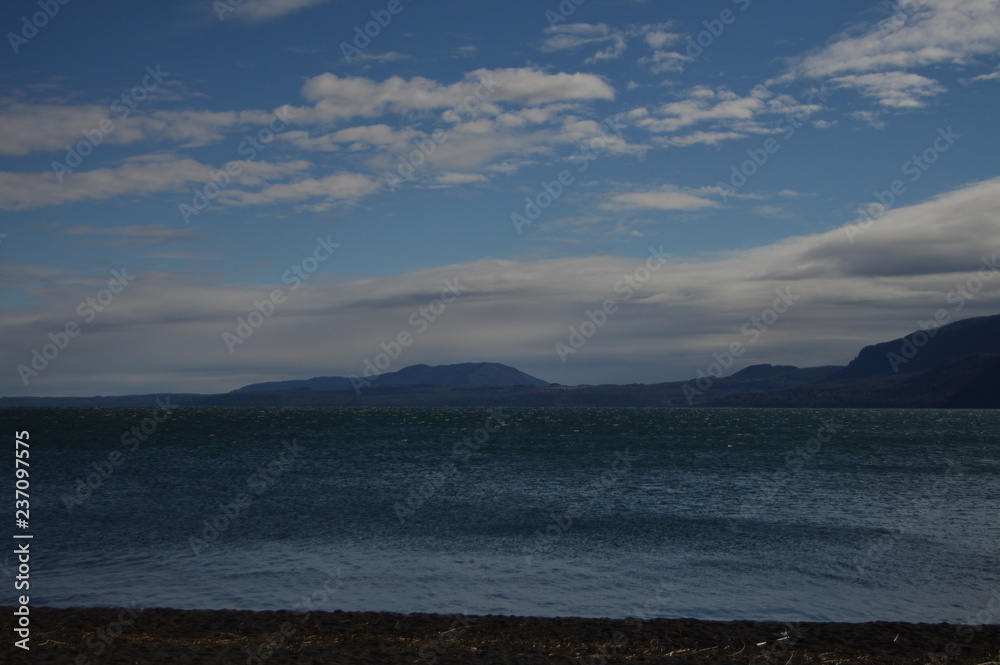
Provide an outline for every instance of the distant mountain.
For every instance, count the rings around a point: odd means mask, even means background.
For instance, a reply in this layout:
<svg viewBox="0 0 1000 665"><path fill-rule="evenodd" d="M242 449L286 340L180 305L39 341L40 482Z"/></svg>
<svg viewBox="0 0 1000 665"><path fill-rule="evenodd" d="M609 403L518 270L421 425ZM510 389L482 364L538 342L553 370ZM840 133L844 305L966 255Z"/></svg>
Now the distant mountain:
<svg viewBox="0 0 1000 665"><path fill-rule="evenodd" d="M522 386L539 387L548 387L550 383L529 375L512 367L497 363L462 363L448 365L432 366L421 364L406 367L395 372L386 373L367 379L365 387L412 386L471 387L481 388ZM325 391L351 390L355 387L349 377L316 377L311 379L258 383L245 386L231 392L236 393L302 389Z"/></svg>
<svg viewBox="0 0 1000 665"><path fill-rule="evenodd" d="M164 398L177 406L233 406L256 407L281 406L400 406L647 407L1000 408L1000 315L962 320L931 331L917 331L896 340L864 347L848 366L800 367L764 364L749 366L727 377L652 384L565 386L550 384L505 365L494 363L467 363L437 366L416 365L372 378L368 386L355 392L348 377L317 377L310 379L252 384L226 394L212 395L185 394L103 397L0 397L0 406L145 406Z"/></svg>
<svg viewBox="0 0 1000 665"><path fill-rule="evenodd" d="M823 366L804 368L787 365L758 364L747 367L727 377L716 379L711 389L717 396L721 392L740 393L770 391L813 385L824 381L837 372L843 370L844 366Z"/></svg>
<svg viewBox="0 0 1000 665"><path fill-rule="evenodd" d="M309 389L320 391L352 390L352 385L350 379L346 377L315 377L310 379L266 382L251 384L235 389L231 393L259 392L288 390Z"/></svg>
<svg viewBox="0 0 1000 665"><path fill-rule="evenodd" d="M550 383L529 375L512 367L497 363L461 363L449 365L432 366L421 364L410 366L393 373L383 374L375 377L372 383L379 386L412 385L425 385L455 387L506 387L517 386L548 387Z"/></svg>
<svg viewBox="0 0 1000 665"><path fill-rule="evenodd" d="M1000 354L1000 315L960 320L943 326L935 330L916 331L898 339L864 347L855 359L850 362L847 367L830 377L830 381L852 380L861 378L882 377L905 373L926 372L951 359L978 353Z"/></svg>
<svg viewBox="0 0 1000 665"><path fill-rule="evenodd" d="M738 379L756 379L769 378L783 375L800 369L796 366L786 365L756 364L745 368L735 373L727 378Z"/></svg>
<svg viewBox="0 0 1000 665"><path fill-rule="evenodd" d="M963 358L970 366L969 377L953 394L950 399L942 404L946 407L975 408L1000 408L1000 355L979 354ZM927 380L937 382L940 377L932 376L935 372L930 372L925 375Z"/></svg>
<svg viewBox="0 0 1000 665"><path fill-rule="evenodd" d="M746 390L746 384L738 391L706 393L705 406L749 406L933 408L1000 408L1000 315L960 320L935 329L916 331L897 339L864 347L849 365L810 385L780 388L776 390ZM755 366L752 374L779 379L794 375L785 369ZM727 379L718 380L720 387L743 373L738 373Z"/></svg>
<svg viewBox="0 0 1000 665"><path fill-rule="evenodd" d="M702 406L755 407L845 408L1000 408L1000 354L973 354L947 360L927 372L871 377L853 380L826 381L811 385L773 391L746 391L738 393L706 393Z"/></svg>

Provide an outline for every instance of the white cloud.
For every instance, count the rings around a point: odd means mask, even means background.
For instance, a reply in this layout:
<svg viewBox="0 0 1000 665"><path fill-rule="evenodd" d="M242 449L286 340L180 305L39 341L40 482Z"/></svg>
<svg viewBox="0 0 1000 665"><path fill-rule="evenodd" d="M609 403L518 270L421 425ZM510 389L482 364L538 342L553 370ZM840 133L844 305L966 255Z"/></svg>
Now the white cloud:
<svg viewBox="0 0 1000 665"><path fill-rule="evenodd" d="M586 147L596 154L614 156L629 155L642 156L651 146L635 143L629 143L617 120L613 120L603 123L587 119L572 117L565 118L560 131L555 140L569 145Z"/></svg>
<svg viewBox="0 0 1000 665"><path fill-rule="evenodd" d="M137 195L174 190L209 178L209 168L191 159L176 159L168 162L151 159L147 161L136 158L116 168L104 168L74 173L68 176L60 183L52 172L20 173L0 172L0 209L21 210L50 205L62 205L71 202L102 199L130 194Z"/></svg>
<svg viewBox="0 0 1000 665"><path fill-rule="evenodd" d="M489 181L487 177L481 174L469 173L461 173L447 172L437 176L435 181L439 184L449 186L484 182Z"/></svg>
<svg viewBox="0 0 1000 665"><path fill-rule="evenodd" d="M300 149L307 150L334 152L344 150L355 152L373 149L393 149L401 152L417 138L426 138L425 133L408 128L396 129L384 123L375 125L362 125L346 128L327 134L311 134L305 131L287 131L277 135L278 140L288 142Z"/></svg>
<svg viewBox="0 0 1000 665"><path fill-rule="evenodd" d="M501 172L510 174L529 162L581 153L585 146L606 156L643 155L650 146L630 142L621 128L580 116L584 109L578 104L559 102L539 106L510 108L493 115L465 118L443 125L429 121L398 130L384 124L344 128L328 134L293 131L284 133L280 138L300 148L341 152L341 159L353 159L366 170L379 173L394 172L417 151L421 151L420 165L409 184L417 186L442 184L436 178L447 172Z"/></svg>
<svg viewBox="0 0 1000 665"><path fill-rule="evenodd" d="M860 73L890 69L894 70L943 64L966 65L977 55L993 55L1000 47L1000 5L994 0L922 0L910 17L899 17L906 21L901 25L890 24L886 31L877 26L862 35L844 35L817 51L803 57L793 65L788 76L822 78L853 72ZM895 14L885 18L893 22Z"/></svg>
<svg viewBox="0 0 1000 665"><path fill-rule="evenodd" d="M679 53L662 50L667 46L679 42L683 36L668 31L673 25L673 21L663 23L629 25L624 28L615 28L602 23L598 24L577 23L552 26L544 30L545 37L539 48L544 52L553 52L578 49L585 46L592 47L604 47L585 59L584 63L591 64L620 58L626 51L630 42L638 38L652 51L651 55L642 57L637 61L641 65L649 65L654 74L669 71L679 71L684 58Z"/></svg>
<svg viewBox="0 0 1000 665"><path fill-rule="evenodd" d="M465 122L450 127L442 134L436 134L438 141L433 140L430 126L426 131L410 128L394 130L385 125L377 125L348 128L327 134L309 134L305 132L287 132L280 137L301 149L339 152L341 164L354 163L362 170L377 173L396 172L401 163L410 163L411 155L420 153L420 167L414 170L408 186L419 186L436 182L436 178L446 172L455 171L465 172L473 171L514 173L534 157L550 157L576 135L561 130L561 117L555 113L549 121L538 127L529 124L531 113L512 112L503 114L494 119L486 118ZM628 150L617 137L608 148L618 154Z"/></svg>
<svg viewBox="0 0 1000 665"><path fill-rule="evenodd" d="M84 139L83 131L96 129L109 115L109 108L95 105L79 106L70 106L50 104L43 105L16 103L0 107L0 155L25 155L38 150L61 150L67 145Z"/></svg>
<svg viewBox="0 0 1000 665"><path fill-rule="evenodd" d="M884 120L881 119L881 114L874 111L863 110L851 112L847 116L864 123L873 128L878 129L884 128L886 124Z"/></svg>
<svg viewBox="0 0 1000 665"><path fill-rule="evenodd" d="M976 76L969 79L963 79L962 82L964 83L968 83L980 81L987 81L1000 80L1000 68L990 73Z"/></svg>
<svg viewBox="0 0 1000 665"><path fill-rule="evenodd" d="M841 87L853 87L867 97L874 99L885 109L908 109L924 106L927 98L945 91L938 81L907 71L918 68L974 65L978 56L993 56L1000 48L1000 4L995 0L923 0L911 3L886 4L888 15L863 31L857 26L832 40L826 46L793 60L786 73L775 80L780 83L803 78L831 79ZM992 75L987 74L970 80L989 80Z"/></svg>
<svg viewBox="0 0 1000 665"><path fill-rule="evenodd" d="M806 365L847 363L863 345L909 333L942 308L958 319L1000 311L1000 276L992 280L958 313L946 295L978 270L1000 244L1000 180L974 184L923 203L891 210L851 244L842 229L704 259L671 259L619 307L614 319L563 365L553 347L606 298L622 297L613 286L641 265L645 257L594 256L526 261L481 260L402 274L343 281L332 262L308 281L241 349L231 356L220 338L267 288L206 283L205 278L144 272L74 344L78 352L60 357L58 366L25 389L10 372L3 394L49 394L46 381L57 378L62 393L94 394L130 376L132 392L225 391L253 381L361 372L364 360L408 327L409 314L439 295L445 279L456 280L466 290L398 361L400 365L489 360L508 363L545 379L562 382L686 380L734 341L748 342L739 328L774 302L776 289L789 290L796 303L749 347L736 368L758 362ZM6 264L0 267L3 282L34 295L40 303L30 311L4 312L0 365L16 368L50 331L61 327L80 298L106 282L107 275L84 275L65 269ZM275 267L274 284L279 285L284 265ZM330 329L335 323L338 343L330 345ZM303 256L315 241L303 238Z"/></svg>
<svg viewBox="0 0 1000 665"><path fill-rule="evenodd" d="M717 202L680 189L676 187L668 186L653 191L633 192L621 193L613 196L610 202L603 204L601 208L620 209L642 209L668 211L692 211L707 208L720 207Z"/></svg>
<svg viewBox="0 0 1000 665"><path fill-rule="evenodd" d="M655 30L646 34L644 38L646 43L652 48L657 49L663 48L666 45L674 43L680 39L679 35L659 30Z"/></svg>
<svg viewBox="0 0 1000 665"><path fill-rule="evenodd" d="M534 68L510 68L494 70L482 69L467 73L462 81L446 85L423 77L405 78L394 76L381 82L362 77L343 77L328 73L313 77L302 87L302 96L314 106L295 110L296 122L330 122L356 117L371 117L391 113L428 112L459 109L459 113L469 110L495 115L501 111L496 105L503 102L531 106L537 106L564 101L614 100L614 91L600 76L584 73L562 73L550 74Z"/></svg>
<svg viewBox="0 0 1000 665"><path fill-rule="evenodd" d="M222 13L221 18L225 19L230 16L234 16L243 20L259 22L280 18L294 12L310 7L325 4L331 0L245 0L241 4L234 6L232 10Z"/></svg>
<svg viewBox="0 0 1000 665"><path fill-rule="evenodd" d="M640 57L637 62L639 65L648 67L652 73L659 74L673 72L679 72L683 70L684 64L690 59L679 52L659 49L657 49L649 56Z"/></svg>
<svg viewBox="0 0 1000 665"><path fill-rule="evenodd" d="M559 138L558 132L550 128L533 131L512 130L488 122L483 124L473 123L464 123L450 132L446 142L437 146L433 154L427 160L427 169L453 170L457 171L488 170L499 163L524 164L532 158L552 157ZM413 151L414 147L410 145L404 154L386 154L381 156L387 166L395 167L400 157Z"/></svg>
<svg viewBox="0 0 1000 665"><path fill-rule="evenodd" d="M945 89L936 81L916 74L897 71L856 75L850 75L833 78L829 81L834 88L848 88L855 89L863 96L874 99L882 106L894 109L911 108L919 108L925 105L923 98L943 93Z"/></svg>
<svg viewBox="0 0 1000 665"><path fill-rule="evenodd" d="M776 218L788 218L793 216L786 210L780 206L776 205L764 205L754 208L754 212L760 216Z"/></svg>
<svg viewBox="0 0 1000 665"><path fill-rule="evenodd" d="M394 62L412 59L412 56L394 51L382 53L371 53L367 51L363 51L350 57L352 61L363 62L379 62L377 63Z"/></svg>
<svg viewBox="0 0 1000 665"><path fill-rule="evenodd" d="M715 88L699 85L686 91L680 101L670 102L651 109L640 107L629 112L626 117L635 126L655 134L672 135L659 138L662 145L685 146L701 143L710 145L755 134L777 133L776 120L766 125L762 119L769 116L786 116L795 114L801 118L805 118L819 111L821 106L800 103L788 95L777 95L762 86L755 87L748 95L742 96L724 87ZM689 129L697 125L708 125L706 129Z"/></svg>
<svg viewBox="0 0 1000 665"><path fill-rule="evenodd" d="M260 110L216 112L208 111L158 111L145 116L137 116L133 122L140 126L130 138L136 141L148 139L170 140L183 143L180 147L198 147L223 140L228 132L238 131L243 128L267 125L275 120L275 114ZM126 123L123 128L127 133L130 126Z"/></svg>
<svg viewBox="0 0 1000 665"><path fill-rule="evenodd" d="M222 140L226 132L248 127L265 125L274 119L274 115L264 111L158 111L132 110L125 108L112 110L109 106L87 105L36 104L13 103L0 107L0 154L23 155L43 151L56 151L65 154L67 146L75 146L81 142L95 144L98 151L101 144L130 144L145 141L173 141L185 147L201 146ZM101 131L102 122L110 131ZM122 118L123 111L128 111L128 115Z"/></svg>
<svg viewBox="0 0 1000 665"><path fill-rule="evenodd" d="M478 70L470 74L477 79L490 77L491 73L499 84L496 94L490 100L509 102L535 106L564 101L612 100L616 97L613 88L599 76L587 73L565 73L549 74L533 68L510 68L498 70Z"/></svg>
<svg viewBox="0 0 1000 665"><path fill-rule="evenodd" d="M653 141L661 146L670 147L685 147L698 144L713 146L718 145L726 141L745 138L746 134L742 132L732 131L706 131L699 130L677 136L659 137Z"/></svg>
<svg viewBox="0 0 1000 665"><path fill-rule="evenodd" d="M764 95L753 95L742 97L726 89L714 90L704 86L697 86L689 91L688 98L681 101L664 104L656 110L656 117L645 122L646 127L654 131L673 132L691 125L712 121L750 121L765 108Z"/></svg>
<svg viewBox="0 0 1000 665"><path fill-rule="evenodd" d="M63 233L76 236L91 236L96 238L97 242L115 245L169 245L193 237L195 233L190 229L160 224L136 225L97 227L90 225L83 225L67 228Z"/></svg>
<svg viewBox="0 0 1000 665"><path fill-rule="evenodd" d="M566 112L574 109L576 105L568 104L550 104L543 106L538 106L506 111L497 116L496 120L498 124L505 127L522 128L532 125L542 125L557 120Z"/></svg>
<svg viewBox="0 0 1000 665"><path fill-rule="evenodd" d="M605 24L595 24L577 23L552 26L544 30L545 37L539 48L544 52L552 52L575 49L585 45L598 45L614 40L615 31Z"/></svg>
<svg viewBox="0 0 1000 665"><path fill-rule="evenodd" d="M51 205L62 205L73 202L105 199L122 196L137 196L174 191L182 192L192 186L201 186L211 181L211 174L219 169L188 158L182 158L169 154L150 154L131 158L114 167L81 171L65 176L63 182L59 182L53 173L20 173L0 172L0 209L21 210ZM258 160L251 162L241 162L242 172L232 180L234 185L246 187L257 187L269 180L284 178L310 168L312 164L301 160L279 163ZM188 192L180 202L188 202L191 196Z"/></svg>
<svg viewBox="0 0 1000 665"><path fill-rule="evenodd" d="M243 206L248 205L262 205L278 203L289 203L310 202L312 211L324 211L339 203L351 202L374 193L379 189L379 183L367 175L347 172L333 174L320 178L308 178L286 183L268 185L257 191L234 189L224 190L219 197L220 202Z"/></svg>
<svg viewBox="0 0 1000 665"><path fill-rule="evenodd" d="M392 77L383 81L326 74L311 78L302 88L303 97L314 105L297 110L290 106L283 107L300 127L313 125L312 131L293 127L277 135L277 142L291 149L341 153L339 168L379 171L395 168L400 157L412 153L417 142L432 143L431 129L447 131L447 144L437 146L426 173L418 174L421 182L441 185L442 172L494 168L502 161L510 168L535 156L553 156L560 147L601 134L596 123L576 117L587 101L614 99L614 90L601 77L584 73L549 73L533 68L470 71L461 81L445 84L425 78ZM128 195L169 191L207 182L209 168L192 160L138 158L110 166L96 157L77 166L62 182L44 173L0 173L0 207L19 209ZM170 140L181 150L216 142L236 132L271 122L275 114L263 111L165 111L133 112L100 141L120 144ZM83 138L82 130L98 127L109 109L97 106L7 104L0 113L0 151L19 155L37 151L54 151ZM307 198L302 194L335 182L319 177L298 183L235 183L236 190L218 201L245 205L278 197ZM393 114L410 116L423 114L426 125L436 121L438 126L420 128L421 118L409 126L375 122L327 129L326 123ZM639 154L643 149L615 137L604 148L611 154ZM238 190L241 186L259 187L274 185L268 192ZM370 191L363 186L350 199Z"/></svg>

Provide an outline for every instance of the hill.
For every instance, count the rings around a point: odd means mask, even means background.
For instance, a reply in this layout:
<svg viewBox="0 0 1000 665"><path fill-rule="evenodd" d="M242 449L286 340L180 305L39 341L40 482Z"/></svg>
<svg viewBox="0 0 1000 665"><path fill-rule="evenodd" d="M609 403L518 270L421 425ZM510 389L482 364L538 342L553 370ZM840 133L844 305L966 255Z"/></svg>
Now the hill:
<svg viewBox="0 0 1000 665"><path fill-rule="evenodd" d="M961 320L936 328L916 331L894 340L864 347L855 359L850 362L846 368L830 377L831 381L890 376L902 373L926 372L950 359L977 353L1000 354L1000 315Z"/></svg>
<svg viewBox="0 0 1000 665"><path fill-rule="evenodd" d="M251 384L226 394L212 395L183 394L142 396L41 398L35 397L0 398L0 406L143 406L165 398L172 404L186 406L370 406L681 407L1000 408L1000 315L962 320L931 331L916 331L901 338L864 347L848 366L802 367L762 364L744 368L730 376L654 384L562 386L551 384L499 363L467 363L437 366L416 365L372 378L357 391L349 377L329 377Z"/></svg>
<svg viewBox="0 0 1000 665"><path fill-rule="evenodd" d="M370 378L352 379L348 377L317 377L310 379L260 383L244 386L233 391L237 393L299 389L305 388L322 391L353 390L356 382L359 387L420 386L465 387L477 387L481 388L522 386L547 387L549 383L503 364L483 362L432 366L424 364L409 366L395 372L384 373Z"/></svg>

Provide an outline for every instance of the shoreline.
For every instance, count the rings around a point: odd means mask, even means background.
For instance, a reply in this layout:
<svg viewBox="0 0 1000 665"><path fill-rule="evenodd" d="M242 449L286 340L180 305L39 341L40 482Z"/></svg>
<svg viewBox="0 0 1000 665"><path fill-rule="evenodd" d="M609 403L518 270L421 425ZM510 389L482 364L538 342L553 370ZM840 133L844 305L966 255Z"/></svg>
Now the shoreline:
<svg viewBox="0 0 1000 665"><path fill-rule="evenodd" d="M218 663L261 665L348 663L425 663L429 664L572 663L595 665L612 662L645 663L854 663L867 665L937 663L980 665L1000 660L1000 625L974 626L951 624L718 621L687 619L650 619L550 618L487 615L403 614L383 612L321 612L91 608L31 608L30 653L14 647L13 607L3 607L0 622L6 643L0 651L12 655L8 662L53 664Z"/></svg>

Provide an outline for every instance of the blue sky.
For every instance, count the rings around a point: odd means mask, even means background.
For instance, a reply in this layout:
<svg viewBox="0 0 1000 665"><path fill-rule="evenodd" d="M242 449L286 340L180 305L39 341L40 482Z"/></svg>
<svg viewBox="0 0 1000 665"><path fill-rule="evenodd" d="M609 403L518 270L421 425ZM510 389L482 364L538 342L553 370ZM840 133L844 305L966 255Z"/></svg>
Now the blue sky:
<svg viewBox="0 0 1000 665"><path fill-rule="evenodd" d="M38 1L5 4L0 135L0 395L81 395L165 391L222 392L254 381L359 374L383 352L384 372L419 363L498 361L562 384L686 380L723 358L727 373L757 363L846 364L862 345L906 334L943 309L949 320L1000 312L993 260L1000 237L997 109L1000 105L1000 2L993 0L807 3L734 0L694 3L623 1L468 3L442 1L232 0L145 4ZM774 309L781 292L792 304Z"/></svg>

